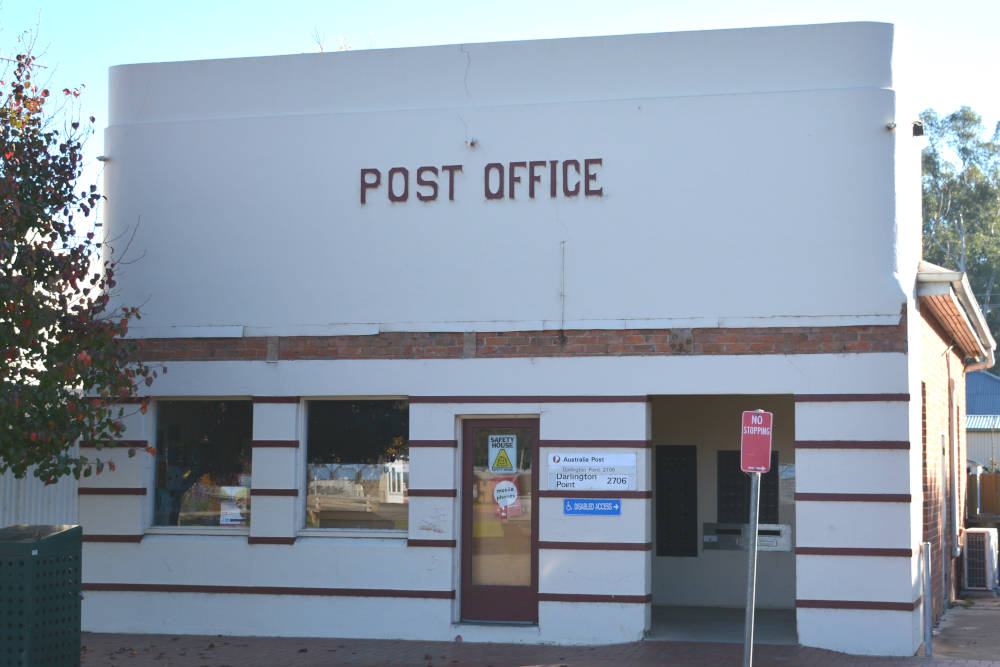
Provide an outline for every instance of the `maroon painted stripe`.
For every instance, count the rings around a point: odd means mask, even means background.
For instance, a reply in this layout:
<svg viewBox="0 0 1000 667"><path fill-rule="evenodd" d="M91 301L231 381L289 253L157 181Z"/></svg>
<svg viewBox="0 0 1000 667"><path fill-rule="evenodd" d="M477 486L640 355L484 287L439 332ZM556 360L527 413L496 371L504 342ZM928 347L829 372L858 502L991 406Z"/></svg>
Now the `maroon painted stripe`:
<svg viewBox="0 0 1000 667"><path fill-rule="evenodd" d="M652 602L652 594L640 595L619 595L577 594L545 593L538 593L538 600L542 602L571 602L594 603L631 603L642 604Z"/></svg>
<svg viewBox="0 0 1000 667"><path fill-rule="evenodd" d="M83 542L116 543L137 543L141 542L144 536L143 534L135 535L101 534L85 534L81 537Z"/></svg>
<svg viewBox="0 0 1000 667"><path fill-rule="evenodd" d="M418 403L443 404L448 403L473 403L477 404L488 403L629 403L648 402L649 396L410 396L409 400L410 404Z"/></svg>
<svg viewBox="0 0 1000 667"><path fill-rule="evenodd" d="M277 545L293 545L296 541L296 537L262 537L250 536L248 539L248 544L252 545L256 544Z"/></svg>
<svg viewBox="0 0 1000 667"><path fill-rule="evenodd" d="M650 448L653 444L648 440L540 440L538 444L542 447L588 448Z"/></svg>
<svg viewBox="0 0 1000 667"><path fill-rule="evenodd" d="M912 557L913 553L911 549L905 548L839 548L817 547L795 547L795 555L838 556L890 557Z"/></svg>
<svg viewBox="0 0 1000 667"><path fill-rule="evenodd" d="M407 444L409 448L432 447L436 447L457 448L457 440L409 440Z"/></svg>
<svg viewBox="0 0 1000 667"><path fill-rule="evenodd" d="M81 487L77 489L79 495L146 495L148 490L144 487Z"/></svg>
<svg viewBox="0 0 1000 667"><path fill-rule="evenodd" d="M909 503L912 499L911 494L887 494L865 493L800 493L796 492L794 497L796 501L820 501L843 502L873 502L896 503Z"/></svg>
<svg viewBox="0 0 1000 667"><path fill-rule="evenodd" d="M794 402L798 403L801 402L907 402L911 399L908 393L886 393L884 394L800 394L794 395Z"/></svg>
<svg viewBox="0 0 1000 667"><path fill-rule="evenodd" d="M456 540L448 540L442 539L438 540L432 539L407 539L407 547L432 547L453 548L457 546Z"/></svg>
<svg viewBox="0 0 1000 667"><path fill-rule="evenodd" d="M300 444L298 440L251 440L251 448L298 448Z"/></svg>
<svg viewBox="0 0 1000 667"><path fill-rule="evenodd" d="M848 449L871 450L906 450L910 449L910 443L907 441L796 441L794 445L796 449Z"/></svg>
<svg viewBox="0 0 1000 667"><path fill-rule="evenodd" d="M796 600L796 608L831 609L866 610L912 611L919 607L921 603L921 597L911 603L899 602L863 601L829 600Z"/></svg>
<svg viewBox="0 0 1000 667"><path fill-rule="evenodd" d="M84 591L136 592L157 593L206 593L229 594L282 595L313 596L367 597L402 598L454 599L455 591L433 590L323 588L260 586L189 585L175 584L86 583L81 586Z"/></svg>
<svg viewBox="0 0 1000 667"><path fill-rule="evenodd" d="M298 489L277 489L257 488L253 488L249 491L251 496L280 497L297 497L299 493Z"/></svg>
<svg viewBox="0 0 1000 667"><path fill-rule="evenodd" d="M572 491L550 490L539 490L537 496L545 498L601 498L616 499L620 498L625 499L648 499L652 498L652 491L584 491L578 490Z"/></svg>
<svg viewBox="0 0 1000 667"><path fill-rule="evenodd" d="M300 402L300 397L296 396L252 396L252 402L256 404L296 404Z"/></svg>
<svg viewBox="0 0 1000 667"><path fill-rule="evenodd" d="M457 489L419 489L409 488L407 494L411 497L430 497L453 498L457 497Z"/></svg>
<svg viewBox="0 0 1000 667"><path fill-rule="evenodd" d="M635 551L650 551L652 548L652 542L640 543L602 542L556 542L538 541L538 549L581 550Z"/></svg>
<svg viewBox="0 0 1000 667"><path fill-rule="evenodd" d="M110 444L106 444L101 447L106 448L111 448L115 447L126 448L142 448L148 446L148 440L114 440ZM97 442L90 440L84 440L79 443L80 448L97 448Z"/></svg>

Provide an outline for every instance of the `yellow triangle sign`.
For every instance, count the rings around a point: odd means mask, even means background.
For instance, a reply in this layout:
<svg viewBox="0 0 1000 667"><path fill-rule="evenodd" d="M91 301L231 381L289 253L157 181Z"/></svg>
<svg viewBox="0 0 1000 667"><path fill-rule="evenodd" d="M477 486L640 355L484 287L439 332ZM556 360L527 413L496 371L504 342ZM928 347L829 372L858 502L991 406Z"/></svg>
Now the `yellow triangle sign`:
<svg viewBox="0 0 1000 667"><path fill-rule="evenodd" d="M504 471L508 470L513 471L513 466L505 449L500 449L491 467L493 471Z"/></svg>

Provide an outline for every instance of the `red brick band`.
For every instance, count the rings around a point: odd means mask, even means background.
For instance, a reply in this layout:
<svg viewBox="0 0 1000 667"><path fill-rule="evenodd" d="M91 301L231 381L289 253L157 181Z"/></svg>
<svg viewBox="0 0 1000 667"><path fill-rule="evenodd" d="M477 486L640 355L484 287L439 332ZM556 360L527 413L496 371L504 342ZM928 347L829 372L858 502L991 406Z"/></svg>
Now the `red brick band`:
<svg viewBox="0 0 1000 667"><path fill-rule="evenodd" d="M794 445L796 449L845 449L868 450L906 450L910 449L910 443L907 441L796 441Z"/></svg>
<svg viewBox="0 0 1000 667"><path fill-rule="evenodd" d="M136 535L103 534L85 534L81 537L83 542L107 543L140 543L145 535L140 534Z"/></svg>
<svg viewBox="0 0 1000 667"><path fill-rule="evenodd" d="M539 549L569 550L591 550L614 551L650 551L652 548L652 542L640 543L602 542L555 542L541 541L537 543Z"/></svg>
<svg viewBox="0 0 1000 667"><path fill-rule="evenodd" d="M624 448L650 448L653 444L648 440L540 440L538 444L541 447L584 448L599 448L603 449Z"/></svg>
<svg viewBox="0 0 1000 667"><path fill-rule="evenodd" d="M794 497L796 501L810 501L851 502L871 502L894 503L909 503L912 499L911 494L887 494L865 493L795 493Z"/></svg>
<svg viewBox="0 0 1000 667"><path fill-rule="evenodd" d="M298 448L300 444L298 440L251 440L251 448Z"/></svg>
<svg viewBox="0 0 1000 667"><path fill-rule="evenodd" d="M268 545L293 545L296 541L297 537L266 537L248 536L248 544L253 545L259 544Z"/></svg>
<svg viewBox="0 0 1000 667"><path fill-rule="evenodd" d="M538 496L544 498L581 498L634 499L652 499L652 491L611 491L599 490L589 491L577 490L573 491L551 490L538 490Z"/></svg>
<svg viewBox="0 0 1000 667"><path fill-rule="evenodd" d="M643 595L623 595L575 594L549 593L538 593L538 600L541 602L560 602L583 603L628 603L641 604L650 603L653 597L651 593Z"/></svg>
<svg viewBox="0 0 1000 667"><path fill-rule="evenodd" d="M834 327L765 327L727 328L547 330L502 332L476 332L474 346L466 345L465 332L383 332L375 335L295 336L277 337L277 360L508 358L540 357L810 354L906 352L905 323L893 325L869 325ZM230 338L138 338L136 356L145 361L203 361L268 360L268 336Z"/></svg>
<svg viewBox="0 0 1000 667"><path fill-rule="evenodd" d="M457 540L435 539L407 539L407 547L429 547L454 548L457 546Z"/></svg>
<svg viewBox="0 0 1000 667"><path fill-rule="evenodd" d="M359 597L454 599L455 591L433 590L366 589L257 586L192 585L186 584L141 584L119 583L83 583L81 587L85 591L121 592L170 593L205 593L228 594L273 595Z"/></svg>
<svg viewBox="0 0 1000 667"><path fill-rule="evenodd" d="M103 445L102 448L143 448L148 446L148 440L140 440L115 440L108 444ZM84 440L79 443L80 448L97 448L97 442L90 440Z"/></svg>
<svg viewBox="0 0 1000 667"><path fill-rule="evenodd" d="M920 606L922 598L918 598L912 602L853 601L839 600L796 600L796 608L828 609L869 610L904 611L911 612Z"/></svg>
<svg viewBox="0 0 1000 667"><path fill-rule="evenodd" d="M409 448L436 447L453 448L457 448L457 440L409 440L407 444Z"/></svg>
<svg viewBox="0 0 1000 667"><path fill-rule="evenodd" d="M79 495L131 495L142 496L147 495L147 489L144 487L81 487L77 489Z"/></svg>
<svg viewBox="0 0 1000 667"><path fill-rule="evenodd" d="M907 402L911 399L908 393L887 393L885 394L800 394L794 395L794 402L798 403L811 402Z"/></svg>
<svg viewBox="0 0 1000 667"><path fill-rule="evenodd" d="M911 549L883 548L843 548L821 547L795 547L795 555L836 556L888 557L912 557L913 553Z"/></svg>
<svg viewBox="0 0 1000 667"><path fill-rule="evenodd" d="M413 497L429 497L452 498L457 497L457 489L418 489L410 488L407 492L408 496Z"/></svg>
<svg viewBox="0 0 1000 667"><path fill-rule="evenodd" d="M276 497L297 497L299 493L298 489L279 489L257 488L253 488L249 491L251 496Z"/></svg>

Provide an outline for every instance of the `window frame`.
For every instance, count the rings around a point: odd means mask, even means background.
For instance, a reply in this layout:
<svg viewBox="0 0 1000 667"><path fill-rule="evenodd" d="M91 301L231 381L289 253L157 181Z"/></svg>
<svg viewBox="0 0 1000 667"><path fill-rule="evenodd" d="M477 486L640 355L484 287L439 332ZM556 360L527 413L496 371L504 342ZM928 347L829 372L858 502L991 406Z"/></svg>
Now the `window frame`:
<svg viewBox="0 0 1000 667"><path fill-rule="evenodd" d="M186 396L167 395L161 396L149 397L149 407L147 411L147 439L158 451L153 456L150 485L152 493L148 495L145 534L156 535L196 535L219 536L249 536L253 513L252 491L253 487L252 475L253 469L253 401L251 396L241 395L207 396ZM197 525L162 525L156 523L157 513L157 493L159 454L158 435L161 403L184 402L188 403L203 402L241 402L250 403L250 428L249 465L250 484L247 488L250 499L250 516L246 526Z"/></svg>
<svg viewBox="0 0 1000 667"><path fill-rule="evenodd" d="M319 402L359 402L364 401L407 402L407 427L406 438L409 443L409 416L410 404L408 395L327 395L325 396L302 396L298 404L298 413L299 453L297 460L301 502L297 503L295 523L295 533L297 537L331 539L355 539L397 540L409 538L410 505L407 502L407 528L368 528L310 527L306 526L308 502L309 433L308 432L310 403Z"/></svg>

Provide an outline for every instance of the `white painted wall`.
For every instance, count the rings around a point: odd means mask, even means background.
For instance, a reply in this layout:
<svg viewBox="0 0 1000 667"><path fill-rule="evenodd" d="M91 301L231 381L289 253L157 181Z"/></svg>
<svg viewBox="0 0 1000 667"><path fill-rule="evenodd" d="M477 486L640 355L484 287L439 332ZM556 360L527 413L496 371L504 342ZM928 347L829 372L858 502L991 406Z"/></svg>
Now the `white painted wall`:
<svg viewBox="0 0 1000 667"><path fill-rule="evenodd" d="M894 97L891 67L893 28L882 24L840 24L788 28L542 41L116 67L111 71L111 124L106 133L107 239L123 239L138 227L130 251L143 259L120 270L121 300L145 305L133 335L247 335L395 330L471 330L879 322L896 321L913 276L894 274L897 225L893 215ZM546 174L539 197L528 199L526 171L516 200L486 201L483 192L483 166L493 162L602 158L598 181L604 197L548 198ZM454 200L387 202L385 185L360 205L360 170L418 166L460 164Z"/></svg>

